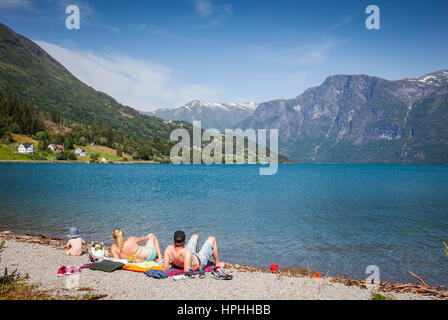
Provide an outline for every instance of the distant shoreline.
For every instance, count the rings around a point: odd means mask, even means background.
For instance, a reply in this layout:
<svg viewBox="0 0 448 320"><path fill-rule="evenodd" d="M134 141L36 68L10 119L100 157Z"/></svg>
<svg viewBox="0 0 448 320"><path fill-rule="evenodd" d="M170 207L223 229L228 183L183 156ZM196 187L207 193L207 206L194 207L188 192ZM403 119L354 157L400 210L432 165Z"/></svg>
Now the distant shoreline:
<svg viewBox="0 0 448 320"><path fill-rule="evenodd" d="M65 164L69 163L78 164L76 163L83 164L161 164L160 162L144 161L131 161L127 162L123 161L114 161L106 163L102 162L78 161L54 160L55 161L49 160L0 160L0 163L40 163L61 164Z"/></svg>
<svg viewBox="0 0 448 320"><path fill-rule="evenodd" d="M84 164L172 164L174 163L166 162L143 161L121 161L99 162L94 162L78 160L74 161L62 160L0 160L0 163L43 163L58 164L65 163L63 164L71 163L75 164L79 163ZM294 162L280 162L277 164L297 164ZM269 165L269 163L256 163L252 165ZM233 163L229 165L234 165L239 163ZM226 165L226 163L222 163L222 165ZM248 163L243 163L246 164ZM302 163L305 164L307 163ZM184 165L186 164L181 164Z"/></svg>
<svg viewBox="0 0 448 320"><path fill-rule="evenodd" d="M94 162L79 160L74 161L60 160L0 160L0 164L3 163L33 163L37 164L41 163L58 164L174 164L169 162L140 161L113 161L105 163L106 162ZM290 164L313 165L444 165L448 165L448 163L346 163L324 162L297 162L289 161L287 162L280 162L277 164ZM253 165L267 165L270 163L257 163ZM236 163L233 163L229 165L240 165ZM227 165L225 162L220 165ZM191 163L186 165L196 165ZM247 165L249 163L243 163ZM212 165L218 165L217 163Z"/></svg>

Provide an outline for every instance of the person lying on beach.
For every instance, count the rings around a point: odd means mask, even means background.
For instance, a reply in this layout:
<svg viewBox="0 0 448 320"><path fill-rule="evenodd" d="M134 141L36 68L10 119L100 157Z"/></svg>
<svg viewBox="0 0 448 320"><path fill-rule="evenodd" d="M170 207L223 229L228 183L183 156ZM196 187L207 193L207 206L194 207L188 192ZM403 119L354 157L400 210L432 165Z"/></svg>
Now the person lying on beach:
<svg viewBox="0 0 448 320"><path fill-rule="evenodd" d="M173 267L183 268L186 273L191 269L195 271L204 269L212 256L213 256L216 266L224 267L223 263L219 261L218 245L216 239L212 236L208 237L200 251L198 251L198 234L193 234L185 246L185 241L186 237L183 231L178 230L174 234L174 246L170 245L165 249L164 258L163 270L167 270Z"/></svg>
<svg viewBox="0 0 448 320"><path fill-rule="evenodd" d="M157 237L152 233L145 237L130 237L126 240L125 240L123 231L119 229L114 229L112 235L116 243L111 246L111 251L113 258L125 259L132 263L148 262L153 261L160 262L162 257L162 256ZM147 241L145 246L139 246L139 243L143 242Z"/></svg>
<svg viewBox="0 0 448 320"><path fill-rule="evenodd" d="M70 249L66 252L66 255L73 256L79 256L83 254L83 246L86 242L79 236L77 228L70 228L68 238L70 239L68 242L65 247Z"/></svg>

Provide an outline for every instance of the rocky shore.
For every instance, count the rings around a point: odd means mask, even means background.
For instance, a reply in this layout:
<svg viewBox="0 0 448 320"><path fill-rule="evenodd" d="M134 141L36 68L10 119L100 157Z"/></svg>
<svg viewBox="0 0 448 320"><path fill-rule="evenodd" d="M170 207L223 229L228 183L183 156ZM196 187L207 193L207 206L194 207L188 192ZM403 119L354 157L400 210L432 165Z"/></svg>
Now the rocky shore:
<svg viewBox="0 0 448 320"><path fill-rule="evenodd" d="M234 276L232 281L217 281L207 274L205 279L191 279L176 281L172 278L160 280L151 278L142 273L136 273L123 270L107 273L85 269L79 274L79 287L90 290L107 299L173 299L177 300L200 299L210 300L219 299L229 300L244 299L252 300L265 299L283 300L287 299L298 300L371 300L375 293L380 293L388 299L409 300L436 299L448 299L448 292L440 288L425 287L421 284L394 284L383 282L376 285L366 285L365 281L323 276L319 278L313 277L313 271L301 268L287 268L274 272L254 267L232 264L226 264L225 268ZM65 241L57 238L29 234L19 235L6 231L0 233L0 239L5 240L5 247L0 257L0 271L7 267L9 271L17 268L20 273L28 273L30 277L29 282L37 285L43 290L47 290L60 295L77 295L76 290L67 289L66 283L69 276L57 277L57 271L60 266L81 266L89 262L87 254L78 257L66 256L64 249Z"/></svg>

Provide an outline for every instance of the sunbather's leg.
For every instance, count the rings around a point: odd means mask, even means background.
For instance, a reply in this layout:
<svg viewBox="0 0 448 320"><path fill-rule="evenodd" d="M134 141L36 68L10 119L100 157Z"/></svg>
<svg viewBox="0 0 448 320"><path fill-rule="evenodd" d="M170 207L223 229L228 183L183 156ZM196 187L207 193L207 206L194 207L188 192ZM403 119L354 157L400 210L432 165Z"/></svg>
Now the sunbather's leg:
<svg viewBox="0 0 448 320"><path fill-rule="evenodd" d="M199 251L198 246L198 235L197 234L193 234L191 238L195 238L196 242L196 253L200 252Z"/></svg>
<svg viewBox="0 0 448 320"><path fill-rule="evenodd" d="M219 258L219 254L218 245L215 237L212 236L208 238L208 240L213 242L213 256L215 261L215 265L217 266L224 267L224 263L220 262Z"/></svg>
<svg viewBox="0 0 448 320"><path fill-rule="evenodd" d="M214 256L213 257L215 261L215 265L218 266L223 267L224 265L219 259L219 251L217 242L215 237L211 236L206 240L206 241L200 251L199 254L201 257L201 261L203 265L200 267L204 267L204 266L212 256Z"/></svg>
<svg viewBox="0 0 448 320"><path fill-rule="evenodd" d="M196 254L199 250L198 249L198 236L197 234L193 234L190 238L189 240L185 246L185 248L190 248L194 253L196 250Z"/></svg>
<svg viewBox="0 0 448 320"><path fill-rule="evenodd" d="M155 249L157 257L158 260L162 258L162 255L157 237L152 233L148 235L148 240L146 244L146 247L150 246Z"/></svg>

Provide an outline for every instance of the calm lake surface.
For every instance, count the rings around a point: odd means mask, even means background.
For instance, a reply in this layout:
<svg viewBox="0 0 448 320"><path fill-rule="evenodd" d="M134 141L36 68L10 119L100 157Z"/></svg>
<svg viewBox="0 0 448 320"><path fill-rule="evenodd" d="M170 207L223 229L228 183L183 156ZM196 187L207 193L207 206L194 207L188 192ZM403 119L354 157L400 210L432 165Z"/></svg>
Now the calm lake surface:
<svg viewBox="0 0 448 320"><path fill-rule="evenodd" d="M69 226L76 226L85 240L112 243L111 232L114 227L122 228L127 236L156 233L163 250L171 241L173 232L181 228L188 234L199 233L201 246L207 235L216 235L219 244L221 256L224 261L268 267L272 262L284 266L301 266L332 275L347 275L354 278L366 278L366 266L377 265L380 269L382 280L406 282L415 280L407 273L411 270L432 285L448 285L448 261L442 241L448 241L448 165L313 165L291 164L280 165L277 175L260 177L257 165L198 165L128 164L0 164L0 229L22 233L27 232L63 237L67 234Z"/></svg>

